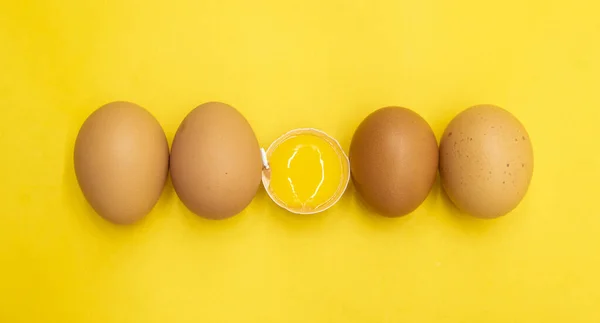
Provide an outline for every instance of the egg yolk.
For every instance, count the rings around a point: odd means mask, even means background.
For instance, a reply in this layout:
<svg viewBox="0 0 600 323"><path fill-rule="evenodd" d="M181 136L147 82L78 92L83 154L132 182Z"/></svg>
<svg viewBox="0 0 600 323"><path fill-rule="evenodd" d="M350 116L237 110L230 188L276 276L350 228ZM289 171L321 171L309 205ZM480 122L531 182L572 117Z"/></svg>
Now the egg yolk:
<svg viewBox="0 0 600 323"><path fill-rule="evenodd" d="M325 204L335 197L342 184L343 168L343 162L342 157L332 144L325 139L314 134L298 134L288 138L275 147L269 158L269 164L271 169L270 184L269 188L274 195L290 209L302 212L310 212Z"/></svg>

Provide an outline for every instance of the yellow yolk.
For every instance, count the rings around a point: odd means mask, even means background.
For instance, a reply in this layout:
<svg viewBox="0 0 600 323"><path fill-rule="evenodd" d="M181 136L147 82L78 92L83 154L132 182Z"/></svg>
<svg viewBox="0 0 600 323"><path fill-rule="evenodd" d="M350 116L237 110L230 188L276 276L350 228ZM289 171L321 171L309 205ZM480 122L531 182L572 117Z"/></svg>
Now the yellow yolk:
<svg viewBox="0 0 600 323"><path fill-rule="evenodd" d="M272 194L289 208L296 211L305 212L313 211L336 197L340 189L344 189L345 183L343 179L344 156L340 156L340 152L329 141L315 134L308 133L291 136L278 145L270 155L269 162L271 172L269 188Z"/></svg>

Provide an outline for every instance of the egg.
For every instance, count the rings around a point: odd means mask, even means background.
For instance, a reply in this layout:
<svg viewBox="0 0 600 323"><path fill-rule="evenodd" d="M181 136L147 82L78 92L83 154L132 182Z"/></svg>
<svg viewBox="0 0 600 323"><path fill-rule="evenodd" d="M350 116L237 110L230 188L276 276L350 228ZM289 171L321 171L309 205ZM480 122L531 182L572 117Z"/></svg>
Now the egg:
<svg viewBox="0 0 600 323"><path fill-rule="evenodd" d="M400 107L387 107L378 110L367 116L358 127L353 136L350 148L349 155L352 178L357 191L366 203L382 215L392 217L405 215L413 211L425 200L435 181L438 163L438 148L435 136L430 126L420 115L408 109Z"/></svg>
<svg viewBox="0 0 600 323"><path fill-rule="evenodd" d="M182 122L177 131L172 145L171 162L171 176L176 193L187 208L198 215L210 219L224 219L240 213L253 199L261 182L262 162L259 143L248 121L235 108L223 103L211 102L200 105L189 113Z"/></svg>
<svg viewBox="0 0 600 323"><path fill-rule="evenodd" d="M509 112L499 107L491 105L478 105L459 113L446 128L440 143L440 175L443 186L447 194L458 208L474 216L481 218L494 218L507 214L517 206L526 194L533 174L533 149L528 133L520 121Z"/></svg>
<svg viewBox="0 0 600 323"><path fill-rule="evenodd" d="M74 164L77 180L84 196L98 214L108 220L118 224L128 224L138 221L151 211L159 198L164 187L168 171L169 154L168 143L164 132L157 120L146 110L135 104L127 102L112 102L99 108L86 119L79 131L74 148Z"/></svg>

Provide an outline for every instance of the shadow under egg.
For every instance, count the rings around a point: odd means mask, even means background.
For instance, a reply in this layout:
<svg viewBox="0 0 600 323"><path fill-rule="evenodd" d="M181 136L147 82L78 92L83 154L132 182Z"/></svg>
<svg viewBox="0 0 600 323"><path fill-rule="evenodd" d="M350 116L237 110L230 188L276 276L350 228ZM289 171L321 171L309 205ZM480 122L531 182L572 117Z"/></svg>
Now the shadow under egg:
<svg viewBox="0 0 600 323"><path fill-rule="evenodd" d="M452 225L456 228L473 233L484 234L496 226L498 221L504 217L492 219L484 219L473 216L463 211L456 206L443 188L441 181L438 177L439 184L438 186L440 199L444 205L444 208L449 211L446 217Z"/></svg>
<svg viewBox="0 0 600 323"><path fill-rule="evenodd" d="M378 212L365 201L357 190L352 180L345 193L353 200L353 206L359 209L357 220L370 227L379 230L396 230L399 226L403 226L413 220L412 212L408 214L396 217L383 215Z"/></svg>

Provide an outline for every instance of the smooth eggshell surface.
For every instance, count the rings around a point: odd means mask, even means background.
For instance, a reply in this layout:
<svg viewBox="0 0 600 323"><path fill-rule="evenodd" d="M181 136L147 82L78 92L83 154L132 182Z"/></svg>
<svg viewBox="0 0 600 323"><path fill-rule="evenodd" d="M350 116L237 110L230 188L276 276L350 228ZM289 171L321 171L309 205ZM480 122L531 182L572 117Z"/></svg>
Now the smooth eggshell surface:
<svg viewBox="0 0 600 323"><path fill-rule="evenodd" d="M383 215L392 217L405 215L413 211L426 199L436 178L438 162L438 148L435 136L430 126L421 116L409 109L398 107L386 107L378 110L369 115L358 127L353 137L349 154L350 164L353 181L357 190L365 202Z"/></svg>
<svg viewBox="0 0 600 323"><path fill-rule="evenodd" d="M86 198L96 212L109 221L120 224L129 224L137 221L149 213L161 195L167 177L169 156L168 143L164 132L157 120L146 110L132 103L126 102L113 102L103 106L91 114L83 124L76 139L74 154L74 165L78 182Z"/></svg>
<svg viewBox="0 0 600 323"><path fill-rule="evenodd" d="M492 105L479 105L468 109L457 115L446 128L440 144L440 173L443 186L448 195L458 208L474 216L482 218L494 218L504 215L514 209L523 198L531 181L533 170L533 151L529 136L523 125L508 111Z"/></svg>
<svg viewBox="0 0 600 323"><path fill-rule="evenodd" d="M200 216L211 219L225 219L242 211L253 199L261 182L262 164L259 143L248 121L234 108L224 103L210 102L201 105L189 113L180 125L173 142L171 157L171 174L174 187L179 197L188 209Z"/></svg>

